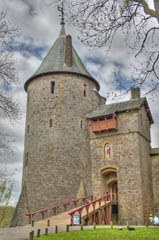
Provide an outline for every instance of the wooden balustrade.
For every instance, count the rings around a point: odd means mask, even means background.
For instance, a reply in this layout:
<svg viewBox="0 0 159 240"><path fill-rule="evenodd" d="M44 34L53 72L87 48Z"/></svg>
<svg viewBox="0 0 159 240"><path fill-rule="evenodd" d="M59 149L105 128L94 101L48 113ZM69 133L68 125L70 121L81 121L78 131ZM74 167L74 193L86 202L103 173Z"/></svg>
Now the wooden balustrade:
<svg viewBox="0 0 159 240"><path fill-rule="evenodd" d="M42 215L42 219L44 219L46 214L49 210L53 210L54 215L58 214L57 213L58 208L63 207L64 207L65 212L67 210L67 206L72 203L73 203L76 208L77 206L77 204L80 200L84 202L83 203L87 202L85 201L89 199L93 200L93 195L87 195L89 196L85 196L80 198L64 201L66 202L62 202L58 204L56 204L52 206L42 209L29 213L26 214L27 217L28 215L29 220L29 224L31 224L32 219L34 216L35 215L40 213Z"/></svg>
<svg viewBox="0 0 159 240"><path fill-rule="evenodd" d="M90 216L89 211L91 204L93 208L93 212L95 212L95 207L98 202L99 205L99 210L102 213L98 214L98 223L101 223L101 218L102 216L105 217L106 221L105 221L108 225L111 219L111 203L107 208L106 213L103 212L105 211L101 211L101 203L104 199L105 203L105 207L106 205L106 203L111 202L113 200L117 200L117 196L116 196L113 194L107 193L106 195L102 196L102 197L92 201L74 210L69 212L70 218L71 219L70 222L72 226L73 224L73 219L74 215L78 213L80 216L81 218L82 214L82 212L85 208L87 217L88 218L90 223L93 224L93 223L95 216L93 215Z"/></svg>

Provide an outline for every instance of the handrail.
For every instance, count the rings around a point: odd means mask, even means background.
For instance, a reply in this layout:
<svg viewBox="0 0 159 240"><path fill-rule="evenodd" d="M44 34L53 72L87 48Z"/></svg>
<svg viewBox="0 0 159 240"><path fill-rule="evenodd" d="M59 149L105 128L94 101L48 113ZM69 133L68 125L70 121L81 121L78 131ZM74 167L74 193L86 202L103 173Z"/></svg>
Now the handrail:
<svg viewBox="0 0 159 240"><path fill-rule="evenodd" d="M69 212L68 214L70 215L71 219L71 225L73 225L73 218L74 214L78 212L81 218L82 211L85 207L86 208L87 216L89 215L89 208L92 204L93 205L93 209L95 212L95 206L97 202L99 203L99 207L101 207L101 201L104 200L106 201L104 202L108 201L112 201L117 200L117 195L115 194L116 195L108 193L103 196L84 205L80 207L75 209L75 210Z"/></svg>
<svg viewBox="0 0 159 240"><path fill-rule="evenodd" d="M84 205L68 213L70 215L75 214L73 213L79 212L84 208L91 205L95 204L95 203L100 201L104 199L107 199L107 201L110 196L110 192L109 194L107 194L103 196L102 197L92 201L87 204Z"/></svg>
<svg viewBox="0 0 159 240"><path fill-rule="evenodd" d="M46 208L41 209L30 213L28 213L25 215L29 217L29 224L31 224L32 217L37 214L40 213L42 214L42 217L44 220L46 212L51 209L52 209L55 215L56 215L57 211L58 208L63 206L66 212L67 208L67 207L70 203L74 203L75 207L77 206L78 201L83 200L81 201L85 202L85 200L90 198L93 199L93 195L90 195L86 196L79 198L69 200L56 204L52 206L50 206Z"/></svg>

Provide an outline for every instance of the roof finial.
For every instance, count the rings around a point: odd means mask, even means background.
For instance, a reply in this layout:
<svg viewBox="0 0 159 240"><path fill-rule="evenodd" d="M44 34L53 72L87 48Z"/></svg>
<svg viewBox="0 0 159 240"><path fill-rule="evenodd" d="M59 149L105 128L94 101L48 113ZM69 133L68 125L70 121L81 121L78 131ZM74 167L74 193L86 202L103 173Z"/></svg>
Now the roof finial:
<svg viewBox="0 0 159 240"><path fill-rule="evenodd" d="M64 18L64 4L62 1L62 6L57 6L57 10L62 14L58 15L61 16L61 24L60 22L61 26L60 36L62 36L62 37L66 35L64 25L65 25Z"/></svg>
<svg viewBox="0 0 159 240"><path fill-rule="evenodd" d="M62 6L60 7L61 6L57 6L57 10L62 14L60 15L58 16L61 16L61 23L59 24L64 25L65 24L64 19L64 4L62 1Z"/></svg>

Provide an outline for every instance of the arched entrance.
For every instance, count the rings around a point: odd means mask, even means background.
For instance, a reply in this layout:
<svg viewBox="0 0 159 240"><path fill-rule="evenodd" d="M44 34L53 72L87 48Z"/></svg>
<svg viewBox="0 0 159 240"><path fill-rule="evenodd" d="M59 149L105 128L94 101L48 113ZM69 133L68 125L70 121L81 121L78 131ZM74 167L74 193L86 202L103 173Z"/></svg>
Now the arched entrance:
<svg viewBox="0 0 159 240"><path fill-rule="evenodd" d="M104 168L100 171L102 176L104 177L105 186L105 190L106 194L107 192L111 194L112 206L112 221L115 223L119 222L118 221L118 202L117 204L118 196L118 191L117 174L117 168L110 166L105 168Z"/></svg>
<svg viewBox="0 0 159 240"><path fill-rule="evenodd" d="M112 198L112 200L117 200L118 198L118 194L117 177L117 168L115 167L109 166L104 168L100 171L100 172L103 177L104 177L105 181L104 180L105 184L105 192L109 192L111 194Z"/></svg>

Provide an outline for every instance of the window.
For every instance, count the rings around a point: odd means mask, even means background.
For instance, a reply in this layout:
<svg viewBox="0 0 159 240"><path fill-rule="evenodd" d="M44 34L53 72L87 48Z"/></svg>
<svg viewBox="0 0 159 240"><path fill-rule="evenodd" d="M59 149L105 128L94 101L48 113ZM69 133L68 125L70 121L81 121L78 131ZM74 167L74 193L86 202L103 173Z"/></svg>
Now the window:
<svg viewBox="0 0 159 240"><path fill-rule="evenodd" d="M83 87L83 96L86 97L86 86L88 85L84 84Z"/></svg>
<svg viewBox="0 0 159 240"><path fill-rule="evenodd" d="M105 160L106 159L110 159L111 157L111 153L112 155L111 150L111 144L105 144L104 149Z"/></svg>
<svg viewBox="0 0 159 240"><path fill-rule="evenodd" d="M142 126L142 114L140 114L140 118L141 124Z"/></svg>
<svg viewBox="0 0 159 240"><path fill-rule="evenodd" d="M28 164L28 161L29 153L27 153L29 152L25 153L25 166L29 165Z"/></svg>
<svg viewBox="0 0 159 240"><path fill-rule="evenodd" d="M53 80L51 83L51 93L54 94L55 82Z"/></svg>
<svg viewBox="0 0 159 240"><path fill-rule="evenodd" d="M100 121L104 121L106 119L104 117L100 117L99 120Z"/></svg>
<svg viewBox="0 0 159 240"><path fill-rule="evenodd" d="M28 98L27 99L29 103L29 101L30 93L28 89L28 95L27 93Z"/></svg>
<svg viewBox="0 0 159 240"><path fill-rule="evenodd" d="M108 115L107 117L106 115L106 119L112 119L112 115Z"/></svg>
<svg viewBox="0 0 159 240"><path fill-rule="evenodd" d="M27 132L28 134L30 130L30 126L28 124L27 128Z"/></svg>
<svg viewBox="0 0 159 240"><path fill-rule="evenodd" d="M82 130L83 126L83 123L81 119L80 123L80 127Z"/></svg>
<svg viewBox="0 0 159 240"><path fill-rule="evenodd" d="M52 119L50 119L49 124L50 128L52 128L53 123Z"/></svg>

